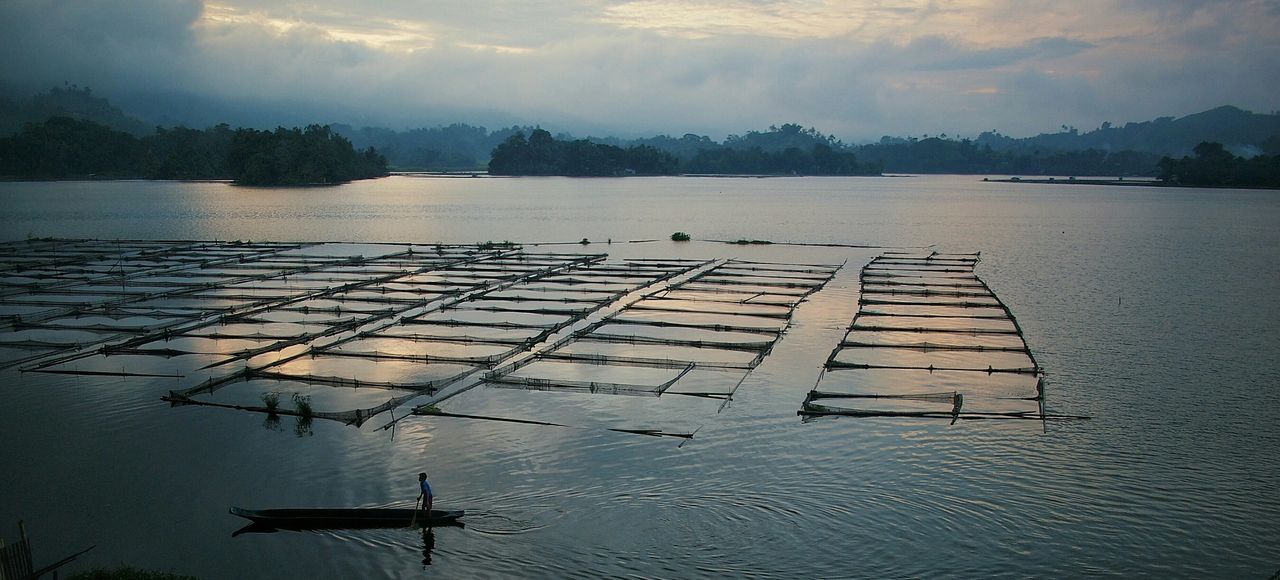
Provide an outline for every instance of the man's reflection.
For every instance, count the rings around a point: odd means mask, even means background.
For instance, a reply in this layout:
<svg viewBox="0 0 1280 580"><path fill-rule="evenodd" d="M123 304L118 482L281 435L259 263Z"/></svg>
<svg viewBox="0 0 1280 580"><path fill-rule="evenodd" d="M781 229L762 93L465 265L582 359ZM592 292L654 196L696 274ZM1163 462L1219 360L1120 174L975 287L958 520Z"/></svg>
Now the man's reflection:
<svg viewBox="0 0 1280 580"><path fill-rule="evenodd" d="M434 531L429 527L424 527L422 531L423 549L422 553L423 557L422 563L424 568L431 565L432 553L435 543Z"/></svg>

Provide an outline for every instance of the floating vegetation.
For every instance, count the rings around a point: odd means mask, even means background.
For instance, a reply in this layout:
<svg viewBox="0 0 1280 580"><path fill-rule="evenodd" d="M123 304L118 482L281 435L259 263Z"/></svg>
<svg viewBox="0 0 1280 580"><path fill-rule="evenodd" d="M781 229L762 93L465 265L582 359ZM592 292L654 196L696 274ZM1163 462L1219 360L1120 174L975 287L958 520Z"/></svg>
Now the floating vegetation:
<svg viewBox="0 0 1280 580"><path fill-rule="evenodd" d="M297 410L301 417L306 418L311 418L313 415L313 410L310 396L295 392L292 396L293 401Z"/></svg>
<svg viewBox="0 0 1280 580"><path fill-rule="evenodd" d="M686 242L691 240L691 236L687 233L679 231L674 233L669 237L673 241L682 242Z"/></svg>
<svg viewBox="0 0 1280 580"><path fill-rule="evenodd" d="M860 271L862 290L858 311L840 344L831 352L816 386L806 396L799 414L806 416L834 415L962 419L1025 419L1080 418L1045 414L1043 406L1043 372L1027 344L1021 328L1008 306L974 273L979 254L960 254L889 252L874 259Z"/></svg>
<svg viewBox="0 0 1280 580"><path fill-rule="evenodd" d="M280 395L280 391L273 391L271 392L264 393L260 396L262 401L269 414L275 415L279 407Z"/></svg>
<svg viewBox="0 0 1280 580"><path fill-rule="evenodd" d="M725 242L727 243L737 245L771 245L773 242L767 240L745 239L739 239L735 241Z"/></svg>

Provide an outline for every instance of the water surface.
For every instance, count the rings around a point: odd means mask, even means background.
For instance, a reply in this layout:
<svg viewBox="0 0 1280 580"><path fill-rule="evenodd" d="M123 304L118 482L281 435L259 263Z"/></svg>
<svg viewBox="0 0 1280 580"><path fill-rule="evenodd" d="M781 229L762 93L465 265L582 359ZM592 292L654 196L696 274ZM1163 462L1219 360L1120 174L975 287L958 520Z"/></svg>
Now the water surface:
<svg viewBox="0 0 1280 580"><path fill-rule="evenodd" d="M1274 192L984 183L967 176L886 178L386 179L318 189L257 189L205 183L124 182L0 183L0 235L9 240L32 236L169 239L594 242L588 249L620 257L724 257L847 265L827 287L800 306L791 329L728 405L686 397L644 398L476 388L449 403L467 411L543 415L573 420L573 429L436 418L406 418L391 434L376 419L359 429L320 421L299 436L288 419L274 426L256 414L196 407L170 408L158 399L183 380L69 377L0 371L3 485L0 489L0 523L25 519L42 563L96 543L84 564L124 562L209 577L571 576L1049 577L1078 576L1266 577L1280 568L1280 409L1280 312L1273 305L1280 279L1280 199ZM1054 411L1095 416L1090 422L1037 423L835 418L804 422L794 414L858 306L857 270L881 249L795 246L748 247L665 241L676 230L700 240L757 239L983 251L976 272L1011 306L1048 377L1048 406ZM421 470L430 472L441 506L468 509L467 528L437 530L425 571L423 536L406 530L230 535L241 524L226 507L410 505ZM677 416L701 428L690 443L604 431L608 416L644 417ZM540 250L582 251L570 244Z"/></svg>

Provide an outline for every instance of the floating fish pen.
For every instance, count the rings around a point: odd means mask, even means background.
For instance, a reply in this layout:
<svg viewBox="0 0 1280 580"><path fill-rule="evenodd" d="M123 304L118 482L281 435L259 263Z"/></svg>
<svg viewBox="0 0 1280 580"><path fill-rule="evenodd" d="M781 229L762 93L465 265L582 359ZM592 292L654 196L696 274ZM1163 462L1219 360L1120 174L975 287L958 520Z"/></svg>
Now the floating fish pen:
<svg viewBox="0 0 1280 580"><path fill-rule="evenodd" d="M791 315L803 299L825 286L840 266L792 264L771 264L726 260L694 264L666 261L647 264L685 267L682 277L614 305L611 311L530 354L487 373L483 381L492 387L605 394L661 396L666 393L728 400L746 375L763 361L790 323ZM630 260L628 268L645 263Z"/></svg>
<svg viewBox="0 0 1280 580"><path fill-rule="evenodd" d="M832 351L814 388L807 395L799 412L803 416L835 415L943 418L948 419L1043 419L1043 372L1008 306L974 272L980 254L909 253L889 252L873 259L862 269L860 306L841 343Z"/></svg>
<svg viewBox="0 0 1280 580"><path fill-rule="evenodd" d="M689 413L695 398L722 409L788 330L797 306L828 283L843 265L762 262L731 259L610 259L606 254L533 252L514 244L395 244L116 240L32 240L0 244L0 367L18 367L22 372L105 377L137 377L165 386L164 400L176 406L198 405L355 424L414 401L413 414L441 414L440 403L464 409L482 392L479 408L510 410L546 391L572 398L562 406L585 415L630 419L624 403L680 395L687 405L665 405L663 412ZM860 310L803 405L804 415L885 415L959 418L1028 417L1040 411L1042 373L1012 313L974 273L978 254L885 253L862 268ZM618 427L621 431L665 435L663 428ZM483 417L554 425L544 418Z"/></svg>
<svg viewBox="0 0 1280 580"><path fill-rule="evenodd" d="M233 242L113 242L60 240L9 243L0 248L0 307L6 310L0 340L5 365L31 372L95 376L170 378L191 386L172 390L166 399L175 404L197 404L333 419L355 424L423 393L429 393L523 350L636 286L674 274L675 268L632 266L600 267L604 254L533 254L513 245L311 244L256 244ZM363 405L351 410L322 411L324 402L358 401ZM291 409L280 405L280 391L292 391L302 403Z"/></svg>
<svg viewBox="0 0 1280 580"><path fill-rule="evenodd" d="M247 269L274 256L304 248L305 244L231 242L180 242L68 240L32 240L0 244L0 367L13 367L57 353L83 349L170 328L233 309L232 302L196 298L224 284L232 284L258 276ZM306 265L320 267L320 259Z"/></svg>
<svg viewBox="0 0 1280 580"><path fill-rule="evenodd" d="M416 407L412 414L567 427L594 428L653 436L690 438L707 415L725 406L750 372L764 360L789 326L792 313L805 298L824 287L841 266L798 264L775 264L729 260L629 260L617 267L622 272L658 268L673 272L614 299L606 306L546 337L544 342L494 368L451 387ZM574 275L577 282L597 286L602 281ZM677 404L671 395L682 395Z"/></svg>

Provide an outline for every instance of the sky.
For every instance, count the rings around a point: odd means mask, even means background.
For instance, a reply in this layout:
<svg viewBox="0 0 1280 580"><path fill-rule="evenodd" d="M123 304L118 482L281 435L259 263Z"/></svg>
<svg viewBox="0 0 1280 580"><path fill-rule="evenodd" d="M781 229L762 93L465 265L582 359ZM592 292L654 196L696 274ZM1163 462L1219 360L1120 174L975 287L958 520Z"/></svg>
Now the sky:
<svg viewBox="0 0 1280 580"><path fill-rule="evenodd" d="M1065 124L1089 131L1099 125L1190 114L1229 103L1258 113L1280 110L1280 2L1275 0L723 0L444 0L330 0L299 2L256 0L0 0L0 86L24 96L66 83L89 87L136 115L190 123L341 123L402 129L460 122L496 127L520 123L581 135L705 134L717 138L794 122L855 143L893 135L973 135L990 129L1017 137L1055 131Z"/></svg>

